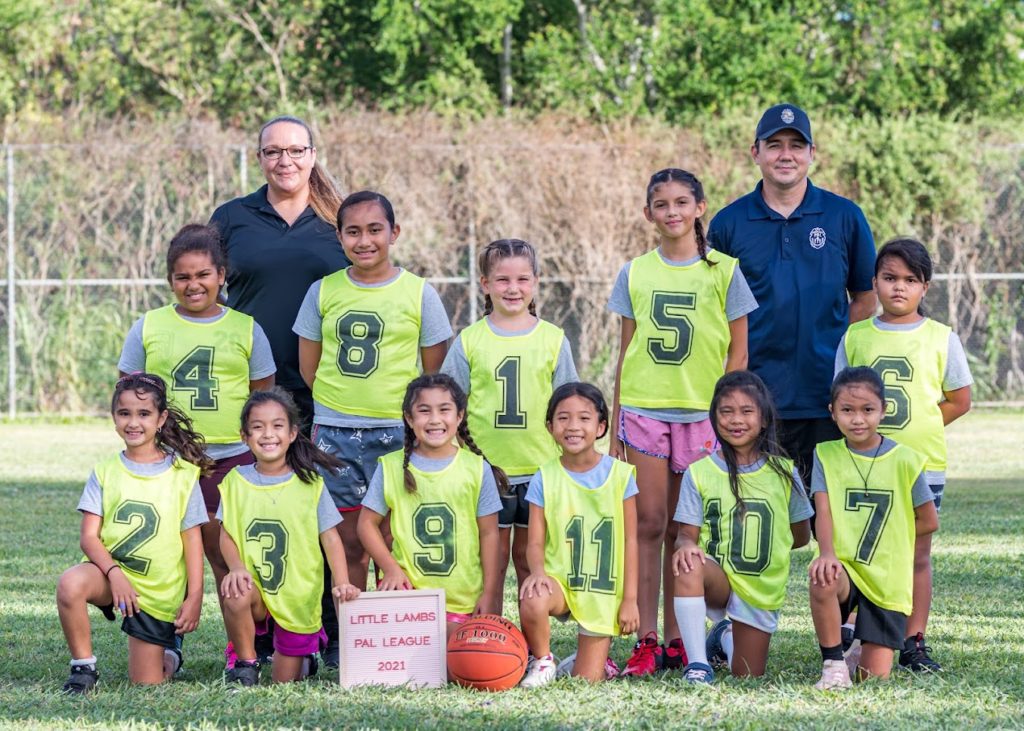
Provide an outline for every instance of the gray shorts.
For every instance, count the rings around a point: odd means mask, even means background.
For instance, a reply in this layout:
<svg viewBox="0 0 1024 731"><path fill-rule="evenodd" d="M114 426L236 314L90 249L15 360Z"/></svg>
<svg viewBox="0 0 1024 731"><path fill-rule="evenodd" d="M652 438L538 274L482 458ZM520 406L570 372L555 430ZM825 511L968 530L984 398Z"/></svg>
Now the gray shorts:
<svg viewBox="0 0 1024 731"><path fill-rule="evenodd" d="M359 509L369 483L376 469L379 457L402 448L404 439L404 426L369 428L338 427L314 423L311 434L312 441L319 449L332 455L344 464L338 472L322 472L325 484L337 508L343 512Z"/></svg>

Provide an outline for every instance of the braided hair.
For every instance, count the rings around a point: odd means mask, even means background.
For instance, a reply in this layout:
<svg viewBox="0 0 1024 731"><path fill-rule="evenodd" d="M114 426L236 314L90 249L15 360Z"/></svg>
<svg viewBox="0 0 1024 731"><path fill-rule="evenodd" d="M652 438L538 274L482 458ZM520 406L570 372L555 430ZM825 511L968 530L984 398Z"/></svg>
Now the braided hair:
<svg viewBox="0 0 1024 731"><path fill-rule="evenodd" d="M166 384L159 375L138 371L118 378L111 401L111 415L116 412L121 395L128 391L132 391L140 398L147 394L151 396L155 409L160 413L167 412L167 418L161 428L157 430L155 439L157 448L172 457L172 465L180 458L200 468L202 475L209 474L214 467L214 462L206 454L206 445L204 437L194 430L191 420L178 406L168 402Z"/></svg>
<svg viewBox="0 0 1024 731"><path fill-rule="evenodd" d="M416 480L409 467L411 455L416 445L416 438L409 418L412 414L413 407L421 391L431 389L439 389L447 391L451 396L457 411L461 418L456 435L460 445L487 460L485 456L471 436L466 415L468 399L464 391L452 377L443 373L420 375L408 384L402 407L404 426L403 461L403 483L407 492L415 493L417 489ZM491 463L491 468L500 493L506 494L509 488L507 474L500 468Z"/></svg>
<svg viewBox="0 0 1024 731"><path fill-rule="evenodd" d="M498 262L504 259L516 257L524 257L529 261L534 277L539 277L539 265L536 251L532 245L524 240L511 238L513 239L499 239L488 244L480 253L478 257L478 271L482 277L490 277L491 273ZM492 314L494 308L490 295L486 294L484 298L484 315ZM537 316L536 302L534 298L528 305L528 310L531 315Z"/></svg>
<svg viewBox="0 0 1024 731"><path fill-rule="evenodd" d="M301 419L300 413L291 395L280 387L275 386L270 389L252 392L243 407L240 418L242 431L246 434L250 433L248 425L251 412L256 406L271 402L280 405L286 414L289 430L295 429L297 436L288 448L286 455L286 464L304 483L313 483L319 476L318 467L334 472L344 466L335 456L319 450L300 429Z"/></svg>
<svg viewBox="0 0 1024 731"><path fill-rule="evenodd" d="M766 460L766 465L786 483L795 488L792 471L781 461L788 456L778 441L778 416L769 392L761 378L751 371L740 370L728 373L721 377L716 384L709 409L712 427L728 469L730 489L741 512L746 511L740 490L740 478L736 450L723 436L718 422L717 411L722 400L734 392L739 392L751 399L757 408L761 419L761 429L753 445L753 452Z"/></svg>
<svg viewBox="0 0 1024 731"><path fill-rule="evenodd" d="M652 197L659 186L669 182L678 182L689 187L696 203L700 203L706 200L702 184L694 174L685 170L674 168L666 168L655 173L648 183L646 195L646 206L650 208ZM711 261L707 256L708 245L702 220L699 218L694 221L694 233L699 256L708 266L715 266L716 262Z"/></svg>

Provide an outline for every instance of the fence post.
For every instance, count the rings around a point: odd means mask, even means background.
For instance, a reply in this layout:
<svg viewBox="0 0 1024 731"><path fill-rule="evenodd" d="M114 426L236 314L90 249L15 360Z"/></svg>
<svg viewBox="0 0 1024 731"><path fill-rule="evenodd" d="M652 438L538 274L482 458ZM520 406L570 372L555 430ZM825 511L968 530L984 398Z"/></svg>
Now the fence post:
<svg viewBox="0 0 1024 731"><path fill-rule="evenodd" d="M244 144L239 146L239 158L238 162L239 166L240 191L240 195L245 195L248 193L247 158L247 149Z"/></svg>
<svg viewBox="0 0 1024 731"><path fill-rule="evenodd" d="M15 279L15 220L14 149L12 145L6 144L6 184L7 206L7 302L8 324L8 415L12 420L16 415L16 352Z"/></svg>

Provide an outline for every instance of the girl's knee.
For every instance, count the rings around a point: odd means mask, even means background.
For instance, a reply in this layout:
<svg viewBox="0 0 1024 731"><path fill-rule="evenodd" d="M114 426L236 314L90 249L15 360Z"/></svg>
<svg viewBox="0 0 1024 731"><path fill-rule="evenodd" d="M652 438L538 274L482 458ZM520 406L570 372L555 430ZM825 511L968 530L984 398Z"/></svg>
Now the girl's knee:
<svg viewBox="0 0 1024 731"><path fill-rule="evenodd" d="M661 545L664 539L667 526L667 520L664 511L659 516L649 516L639 520L637 526L637 540L644 543Z"/></svg>
<svg viewBox="0 0 1024 731"><path fill-rule="evenodd" d="M688 573L681 573L674 578L674 594L676 597L685 596L700 596L704 595L704 588L703 573L698 565L693 570Z"/></svg>

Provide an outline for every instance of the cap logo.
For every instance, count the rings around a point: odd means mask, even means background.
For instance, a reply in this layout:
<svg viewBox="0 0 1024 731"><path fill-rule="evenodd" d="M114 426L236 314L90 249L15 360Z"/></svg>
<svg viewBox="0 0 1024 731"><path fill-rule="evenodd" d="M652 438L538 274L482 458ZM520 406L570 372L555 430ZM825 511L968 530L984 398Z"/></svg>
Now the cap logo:
<svg viewBox="0 0 1024 731"><path fill-rule="evenodd" d="M784 123L790 124L794 121L795 117L794 112L789 108L784 108L781 112L781 118Z"/></svg>
<svg viewBox="0 0 1024 731"><path fill-rule="evenodd" d="M820 250L826 245L826 233L822 227L815 227L810 231L809 240L810 245L813 249Z"/></svg>

